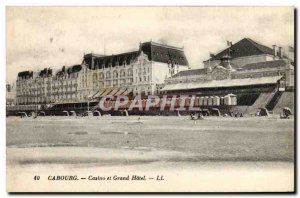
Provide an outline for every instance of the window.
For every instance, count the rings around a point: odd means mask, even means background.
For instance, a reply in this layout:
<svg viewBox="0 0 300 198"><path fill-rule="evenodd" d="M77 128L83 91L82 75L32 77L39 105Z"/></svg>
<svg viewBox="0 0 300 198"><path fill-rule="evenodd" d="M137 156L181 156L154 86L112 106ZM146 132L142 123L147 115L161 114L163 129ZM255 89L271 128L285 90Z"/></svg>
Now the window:
<svg viewBox="0 0 300 198"><path fill-rule="evenodd" d="M116 71L113 72L113 77L116 78L118 77L118 72Z"/></svg>
<svg viewBox="0 0 300 198"><path fill-rule="evenodd" d="M125 76L125 71L122 69L120 73L120 76L123 77Z"/></svg>
<svg viewBox="0 0 300 198"><path fill-rule="evenodd" d="M115 81L114 79L113 84L115 87L118 83L118 81L116 80Z"/></svg>
<svg viewBox="0 0 300 198"><path fill-rule="evenodd" d="M96 81L97 79L97 74L93 74L93 81Z"/></svg>
<svg viewBox="0 0 300 198"><path fill-rule="evenodd" d="M132 76L133 74L133 73L132 69L128 69L128 76Z"/></svg>
<svg viewBox="0 0 300 198"><path fill-rule="evenodd" d="M110 78L110 72L108 72L110 71L106 72L106 78Z"/></svg>
<svg viewBox="0 0 300 198"><path fill-rule="evenodd" d="M102 72L99 74L99 78L102 79L104 78L104 74Z"/></svg>

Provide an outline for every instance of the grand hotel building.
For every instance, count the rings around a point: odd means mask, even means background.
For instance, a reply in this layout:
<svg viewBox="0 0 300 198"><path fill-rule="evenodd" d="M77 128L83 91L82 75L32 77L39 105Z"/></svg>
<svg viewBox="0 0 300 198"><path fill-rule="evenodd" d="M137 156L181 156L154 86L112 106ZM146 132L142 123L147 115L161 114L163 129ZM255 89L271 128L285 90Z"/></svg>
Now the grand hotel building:
<svg viewBox="0 0 300 198"><path fill-rule="evenodd" d="M135 51L108 56L95 54L92 53L84 55L82 63L80 64L68 67L63 66L61 70L55 70L50 68L46 68L40 71L24 71L18 73L16 85L16 105L40 104L61 103L83 102L95 100L95 99L105 95L142 95L155 94L160 87L157 87L163 83L165 79L170 77L180 72L189 68L189 64L183 50L185 49L157 43L151 42L140 43L139 49Z"/></svg>

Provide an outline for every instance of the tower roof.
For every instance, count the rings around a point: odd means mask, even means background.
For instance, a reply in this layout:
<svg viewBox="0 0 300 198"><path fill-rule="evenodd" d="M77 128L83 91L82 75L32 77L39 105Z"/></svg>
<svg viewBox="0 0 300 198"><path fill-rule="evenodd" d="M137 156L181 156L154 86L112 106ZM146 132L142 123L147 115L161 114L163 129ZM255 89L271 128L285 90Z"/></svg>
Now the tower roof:
<svg viewBox="0 0 300 198"><path fill-rule="evenodd" d="M153 42L146 42L141 44L141 48L144 53L148 55L149 59L153 61L165 63L171 62L175 62L179 64L180 65L188 66L189 64L185 55L184 52L183 48L180 48L168 45L161 44Z"/></svg>

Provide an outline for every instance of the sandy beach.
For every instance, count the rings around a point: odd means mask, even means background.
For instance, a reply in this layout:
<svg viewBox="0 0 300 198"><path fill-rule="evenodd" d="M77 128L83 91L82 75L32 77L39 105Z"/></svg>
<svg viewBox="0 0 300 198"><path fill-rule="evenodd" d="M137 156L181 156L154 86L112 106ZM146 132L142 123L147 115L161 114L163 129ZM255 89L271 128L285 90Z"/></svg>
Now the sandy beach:
<svg viewBox="0 0 300 198"><path fill-rule="evenodd" d="M89 191L98 192L123 191L136 192L151 191L149 192L161 191L165 192L226 191L234 192L239 191L292 191L294 187L293 181L294 173L293 157L294 153L294 135L293 120L279 120L275 118L208 118L195 123L187 117L130 117L72 118L60 117L31 119L7 118L7 191L65 191ZM54 181L50 179L57 176L71 176L77 175L78 180L72 181ZM131 181L112 179L117 178L129 177ZM135 175L146 180L131 180ZM92 180L88 178L104 178L106 180ZM111 176L111 180L106 179ZM39 179L35 180L36 175Z"/></svg>

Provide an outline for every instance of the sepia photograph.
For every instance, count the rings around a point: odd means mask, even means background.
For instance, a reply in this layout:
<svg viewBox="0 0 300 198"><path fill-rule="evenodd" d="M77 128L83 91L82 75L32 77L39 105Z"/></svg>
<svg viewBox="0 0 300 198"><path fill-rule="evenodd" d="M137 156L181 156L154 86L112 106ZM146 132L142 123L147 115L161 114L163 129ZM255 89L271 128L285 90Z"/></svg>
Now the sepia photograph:
<svg viewBox="0 0 300 198"><path fill-rule="evenodd" d="M151 6L90 6L86 7L30 6L6 6L6 191L10 193L21 192L34 192L155 193L239 193L278 192L295 193L295 100L296 96L295 51L295 8L290 6L249 7Z"/></svg>

